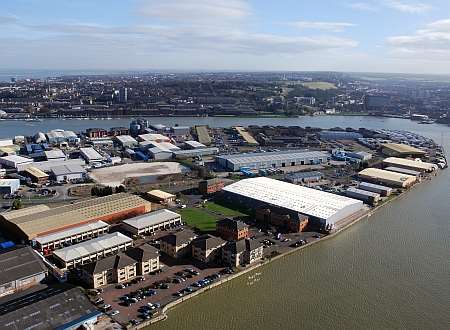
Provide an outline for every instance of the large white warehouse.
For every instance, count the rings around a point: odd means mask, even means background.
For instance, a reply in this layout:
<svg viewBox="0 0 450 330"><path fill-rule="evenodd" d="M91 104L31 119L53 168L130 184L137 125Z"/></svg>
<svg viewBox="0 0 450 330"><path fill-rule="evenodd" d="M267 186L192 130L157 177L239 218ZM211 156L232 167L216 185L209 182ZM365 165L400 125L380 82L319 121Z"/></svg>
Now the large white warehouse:
<svg viewBox="0 0 450 330"><path fill-rule="evenodd" d="M323 225L334 225L338 222L357 212L363 208L363 202L358 200L317 190L280 181L264 177L257 177L239 181L224 188L223 191L228 194L234 195L238 201L243 202L254 208L264 205L272 205L303 214L309 217L313 220L318 220Z"/></svg>

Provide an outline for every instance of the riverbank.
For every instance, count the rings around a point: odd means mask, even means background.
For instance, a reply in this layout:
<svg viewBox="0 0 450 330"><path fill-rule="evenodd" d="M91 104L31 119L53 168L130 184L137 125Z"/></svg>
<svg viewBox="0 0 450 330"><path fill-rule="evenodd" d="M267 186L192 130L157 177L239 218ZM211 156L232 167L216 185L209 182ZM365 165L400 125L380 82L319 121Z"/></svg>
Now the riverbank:
<svg viewBox="0 0 450 330"><path fill-rule="evenodd" d="M206 287L200 289L188 295L182 297L164 306L159 316L135 326L130 326L126 329L142 329L158 322L166 320L171 309L175 308L176 306L230 281L245 275L271 263L274 261L279 260L324 241L331 239L350 228L352 226L361 221L370 217L391 203L408 194L414 189L426 182L431 182L433 178L437 176L435 173L434 175L429 177L396 195L377 206L372 208L368 208L359 214L354 215L348 218L346 224L338 228L333 232L321 238L299 247L293 248L287 252L275 256L264 260L254 265L252 265L236 273L226 277Z"/></svg>

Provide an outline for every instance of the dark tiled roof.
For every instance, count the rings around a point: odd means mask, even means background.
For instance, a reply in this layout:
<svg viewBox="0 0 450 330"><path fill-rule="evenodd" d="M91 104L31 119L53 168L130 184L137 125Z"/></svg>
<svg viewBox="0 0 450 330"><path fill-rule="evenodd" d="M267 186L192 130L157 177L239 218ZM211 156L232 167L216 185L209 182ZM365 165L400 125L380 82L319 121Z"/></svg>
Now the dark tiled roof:
<svg viewBox="0 0 450 330"><path fill-rule="evenodd" d="M125 253L130 257L135 260L139 262L146 261L157 258L159 255L159 250L150 245L146 244L143 245L138 247L128 249Z"/></svg>
<svg viewBox="0 0 450 330"><path fill-rule="evenodd" d="M213 236L208 234L200 237L193 242L194 246L203 250L208 250L213 248L217 248L223 245L226 241L218 237Z"/></svg>
<svg viewBox="0 0 450 330"><path fill-rule="evenodd" d="M224 218L226 219L219 220L217 223L217 227L227 227L228 229L237 231L242 230L246 228L248 228L248 226L242 221L230 218Z"/></svg>
<svg viewBox="0 0 450 330"><path fill-rule="evenodd" d="M39 257L30 247L26 246L27 247L21 247L4 252L0 254L0 285L19 279L40 273L47 272L47 269Z"/></svg>
<svg viewBox="0 0 450 330"><path fill-rule="evenodd" d="M258 242L253 240L247 239L241 239L243 240L233 241L228 243L224 246L224 250L230 252L234 254L243 252L247 250L248 251L252 251L260 247L262 245Z"/></svg>
<svg viewBox="0 0 450 330"><path fill-rule="evenodd" d="M161 240L173 246L188 243L193 240L196 236L196 235L193 231L189 230L184 230L179 232L178 232L162 237Z"/></svg>
<svg viewBox="0 0 450 330"><path fill-rule="evenodd" d="M135 264L136 264L136 260L133 259L126 255L122 253L121 254L115 255L87 264L80 266L83 270L91 274L94 274L102 272L113 269L118 269Z"/></svg>

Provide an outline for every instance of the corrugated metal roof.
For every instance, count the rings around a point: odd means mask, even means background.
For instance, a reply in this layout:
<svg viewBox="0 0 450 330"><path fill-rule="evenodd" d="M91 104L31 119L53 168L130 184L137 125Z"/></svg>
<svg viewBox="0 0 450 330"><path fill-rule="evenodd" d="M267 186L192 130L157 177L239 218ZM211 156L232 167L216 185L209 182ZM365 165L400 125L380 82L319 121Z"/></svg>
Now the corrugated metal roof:
<svg viewBox="0 0 450 330"><path fill-rule="evenodd" d="M376 168L367 168L358 173L360 174L358 175L381 179L384 180L395 181L399 183L402 183L408 180L417 180L414 176L398 173L384 170Z"/></svg>
<svg viewBox="0 0 450 330"><path fill-rule="evenodd" d="M37 178L48 178L48 175L44 172L38 168L37 168L33 166L29 166L25 171L31 175Z"/></svg>
<svg viewBox="0 0 450 330"><path fill-rule="evenodd" d="M435 164L434 164L426 162L416 161L402 158L390 157L383 160L384 163L388 164L404 166L408 167L422 170L427 171L431 171L438 168Z"/></svg>
<svg viewBox="0 0 450 330"><path fill-rule="evenodd" d="M280 161L288 159L301 158L309 159L312 158L321 158L328 157L328 154L323 152L317 151L291 150L289 151L276 152L254 153L235 154L229 155L222 155L217 158L225 159L229 162L234 164L251 163L263 162L276 161Z"/></svg>

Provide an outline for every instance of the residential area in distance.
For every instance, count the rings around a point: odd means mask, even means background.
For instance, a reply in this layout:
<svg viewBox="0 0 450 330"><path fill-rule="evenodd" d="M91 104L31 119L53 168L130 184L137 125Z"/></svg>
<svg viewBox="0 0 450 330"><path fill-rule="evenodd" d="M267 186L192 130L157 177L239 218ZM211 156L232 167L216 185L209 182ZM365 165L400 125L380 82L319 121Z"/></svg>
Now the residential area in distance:
<svg viewBox="0 0 450 330"><path fill-rule="evenodd" d="M0 140L0 316L0 329L30 329L34 327L54 329L103 328L139 328L164 319L169 309L179 303L269 262L333 235L355 223L421 182L430 180L448 166L442 147L430 139L409 131L338 128L328 129L294 126L261 126L213 128L204 125L191 127L153 124L147 119L134 119L128 127L92 128L79 132L58 129Z"/></svg>

